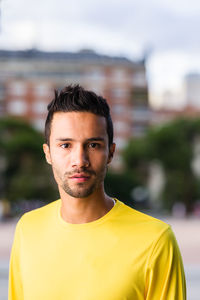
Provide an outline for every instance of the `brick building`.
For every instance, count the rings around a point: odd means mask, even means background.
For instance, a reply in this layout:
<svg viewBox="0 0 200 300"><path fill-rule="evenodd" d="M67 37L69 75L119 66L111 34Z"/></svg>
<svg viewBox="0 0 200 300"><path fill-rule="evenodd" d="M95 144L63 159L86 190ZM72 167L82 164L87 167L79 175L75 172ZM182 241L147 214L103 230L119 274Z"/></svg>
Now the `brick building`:
<svg viewBox="0 0 200 300"><path fill-rule="evenodd" d="M44 52L32 49L25 51L10 51L0 50L0 114L21 117L31 122L38 130L43 130L47 104L53 97L53 91L56 87L59 89L67 84L74 84L78 83L82 85L86 88L94 91L104 96L109 102L115 129L115 139L118 150L115 160L115 166L120 165L120 153L130 138L134 136L140 136L145 132L150 122L150 112L148 100L148 89L146 77L146 73L144 61L140 61L134 62L126 58L120 57L112 57L98 54L90 50L86 50L75 53L61 52Z"/></svg>

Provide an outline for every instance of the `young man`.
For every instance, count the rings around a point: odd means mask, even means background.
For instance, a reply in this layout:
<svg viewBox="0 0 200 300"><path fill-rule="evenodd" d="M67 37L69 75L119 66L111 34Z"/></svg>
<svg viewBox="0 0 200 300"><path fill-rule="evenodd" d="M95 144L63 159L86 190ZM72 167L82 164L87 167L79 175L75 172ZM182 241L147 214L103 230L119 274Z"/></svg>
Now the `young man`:
<svg viewBox="0 0 200 300"><path fill-rule="evenodd" d="M51 164L60 195L60 199L43 207L25 214L17 224L10 262L9 295L9 300L145 300L181 300L186 299L184 270L181 257L176 240L170 227L161 221L134 210L121 202L106 195L104 191L104 178L106 174L107 166L112 160L115 148L113 141L113 129L109 109L105 99L79 86L68 86L59 93L55 93L55 99L48 105L48 114L45 127L46 142L43 146L47 162Z"/></svg>

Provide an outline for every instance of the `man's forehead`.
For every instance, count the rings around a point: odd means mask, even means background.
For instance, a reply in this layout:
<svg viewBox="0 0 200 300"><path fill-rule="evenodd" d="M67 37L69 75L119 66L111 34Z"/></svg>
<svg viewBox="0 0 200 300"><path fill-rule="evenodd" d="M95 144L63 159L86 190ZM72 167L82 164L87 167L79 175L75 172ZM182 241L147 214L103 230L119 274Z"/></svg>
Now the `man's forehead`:
<svg viewBox="0 0 200 300"><path fill-rule="evenodd" d="M55 112L53 116L52 122L65 121L65 122L70 121L74 121L80 123L81 121L96 122L101 122L106 123L105 117L98 115L95 114L91 112L79 111L74 111L70 112Z"/></svg>
<svg viewBox="0 0 200 300"><path fill-rule="evenodd" d="M108 134L107 133L106 126L106 121L104 117L88 112L56 112L53 117L52 123L51 126L51 133L54 135L59 133L59 134L67 136L70 138L72 138L77 135L82 135L86 137L84 138L99 137L103 137Z"/></svg>

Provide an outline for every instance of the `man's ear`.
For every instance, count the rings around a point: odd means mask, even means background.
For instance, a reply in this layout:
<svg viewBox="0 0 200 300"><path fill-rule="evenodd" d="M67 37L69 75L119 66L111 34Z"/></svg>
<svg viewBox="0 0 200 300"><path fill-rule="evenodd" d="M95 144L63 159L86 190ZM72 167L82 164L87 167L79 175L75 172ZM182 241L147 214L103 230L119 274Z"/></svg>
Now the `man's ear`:
<svg viewBox="0 0 200 300"><path fill-rule="evenodd" d="M43 144L43 151L44 151L47 163L51 164L51 159L50 150L48 144L44 143L46 144Z"/></svg>
<svg viewBox="0 0 200 300"><path fill-rule="evenodd" d="M109 148L109 154L107 164L109 164L111 162L114 155L116 144L114 143L112 143Z"/></svg>

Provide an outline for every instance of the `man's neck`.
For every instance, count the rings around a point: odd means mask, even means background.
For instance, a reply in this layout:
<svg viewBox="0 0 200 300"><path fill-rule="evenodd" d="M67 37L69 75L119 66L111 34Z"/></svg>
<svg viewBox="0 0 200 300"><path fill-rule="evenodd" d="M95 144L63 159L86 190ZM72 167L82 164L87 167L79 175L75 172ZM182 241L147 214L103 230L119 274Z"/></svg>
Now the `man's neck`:
<svg viewBox="0 0 200 300"><path fill-rule="evenodd" d="M61 199L62 203L61 208L61 216L63 220L69 223L75 224L79 224L91 222L96 220L102 217L107 213L108 213L115 203L112 198L108 197L105 193L101 194L92 195L86 198L75 198L68 195L64 192L60 191Z"/></svg>

